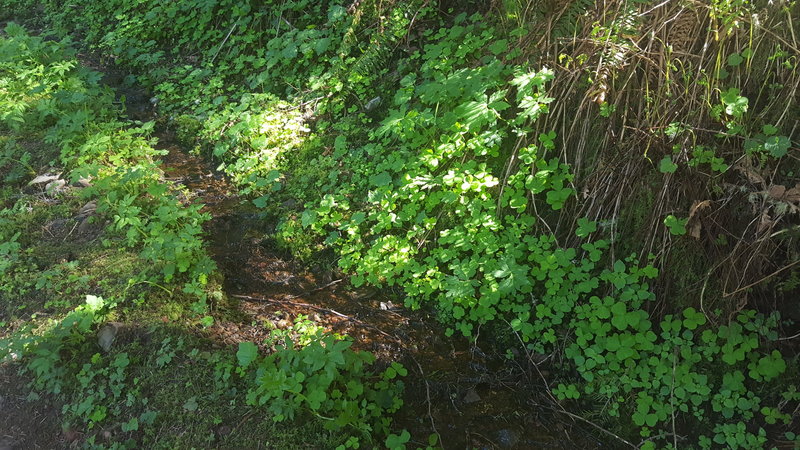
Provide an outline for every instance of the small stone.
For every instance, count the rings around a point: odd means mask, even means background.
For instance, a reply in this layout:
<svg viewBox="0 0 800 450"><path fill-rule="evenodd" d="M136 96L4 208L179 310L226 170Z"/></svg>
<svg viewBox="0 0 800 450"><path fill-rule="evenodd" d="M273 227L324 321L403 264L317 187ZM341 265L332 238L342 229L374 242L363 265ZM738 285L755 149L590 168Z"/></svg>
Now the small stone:
<svg viewBox="0 0 800 450"><path fill-rule="evenodd" d="M497 432L497 441L502 448L511 448L515 446L519 441L519 437L516 432L509 429L504 429Z"/></svg>
<svg viewBox="0 0 800 450"><path fill-rule="evenodd" d="M481 400L481 398L474 389L469 389L471 390L468 390L464 398L464 403L469 404L477 402Z"/></svg>
<svg viewBox="0 0 800 450"><path fill-rule="evenodd" d="M61 191L66 185L66 181L61 179L55 179L57 180L50 181L45 187L45 191L49 193L53 193Z"/></svg>
<svg viewBox="0 0 800 450"><path fill-rule="evenodd" d="M110 350L118 333L120 326L118 323L113 322L109 322L101 328L98 332L98 344L106 353Z"/></svg>
<svg viewBox="0 0 800 450"><path fill-rule="evenodd" d="M84 188L92 186L91 179L92 178L86 177L82 177L73 183L74 188L75 187Z"/></svg>
<svg viewBox="0 0 800 450"><path fill-rule="evenodd" d="M97 206L97 201L90 201L83 206L78 212L75 218L78 219L84 219L90 216L95 214Z"/></svg>
<svg viewBox="0 0 800 450"><path fill-rule="evenodd" d="M28 183L29 187L31 185L37 184L48 183L59 179L60 175L60 174L53 175L47 174L43 174L45 175L40 175L36 177Z"/></svg>

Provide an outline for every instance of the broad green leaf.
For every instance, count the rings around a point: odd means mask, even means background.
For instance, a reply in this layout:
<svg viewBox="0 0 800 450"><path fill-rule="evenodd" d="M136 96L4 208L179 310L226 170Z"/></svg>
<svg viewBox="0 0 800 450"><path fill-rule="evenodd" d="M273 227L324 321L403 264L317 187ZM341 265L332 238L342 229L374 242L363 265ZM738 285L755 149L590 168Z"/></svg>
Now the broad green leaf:
<svg viewBox="0 0 800 450"><path fill-rule="evenodd" d="M238 350L236 354L238 360L240 365L246 368L257 358L258 354L258 347L254 343L250 342L240 342Z"/></svg>
<svg viewBox="0 0 800 450"><path fill-rule="evenodd" d="M727 60L727 64L732 67L735 67L741 64L744 60L744 58L738 53L733 53L728 56Z"/></svg>
<svg viewBox="0 0 800 450"><path fill-rule="evenodd" d="M667 155L661 160L659 165L659 169L661 173L673 173L678 169L678 165L673 162L671 156Z"/></svg>

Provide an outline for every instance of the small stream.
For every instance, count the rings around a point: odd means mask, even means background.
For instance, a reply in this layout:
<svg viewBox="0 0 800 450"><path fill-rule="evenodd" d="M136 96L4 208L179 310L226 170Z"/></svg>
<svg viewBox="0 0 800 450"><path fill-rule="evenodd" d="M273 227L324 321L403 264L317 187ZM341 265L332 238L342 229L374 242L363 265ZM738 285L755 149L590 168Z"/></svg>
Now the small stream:
<svg viewBox="0 0 800 450"><path fill-rule="evenodd" d="M177 144L172 133L162 127L156 134L160 148L168 150L162 165L167 180L185 186L194 200L205 205L204 210L213 216L206 224L207 239L210 251L224 277L224 291L230 300L211 329L212 336L223 345L236 345L243 341L261 342L268 336L271 326L289 325L298 314L303 314L332 331L354 337L354 348L374 352L379 362L400 361L407 367L405 406L396 416L396 427L412 432L412 444L426 446L428 434L438 433L442 447L487 449L576 448L575 441L582 442L581 447L592 441L589 435L553 413L540 376L531 370L494 353L486 342L471 343L460 337L446 337L442 326L432 316L402 308L402 299L392 298L379 290L367 288L353 289L344 274L331 271L305 269L276 247L270 236L275 224L265 220L250 202L237 196L237 189L205 159L188 153ZM119 88L122 79L112 73L106 76L106 82L126 95L129 115L137 119L152 120L154 115L146 96L140 91Z"/></svg>

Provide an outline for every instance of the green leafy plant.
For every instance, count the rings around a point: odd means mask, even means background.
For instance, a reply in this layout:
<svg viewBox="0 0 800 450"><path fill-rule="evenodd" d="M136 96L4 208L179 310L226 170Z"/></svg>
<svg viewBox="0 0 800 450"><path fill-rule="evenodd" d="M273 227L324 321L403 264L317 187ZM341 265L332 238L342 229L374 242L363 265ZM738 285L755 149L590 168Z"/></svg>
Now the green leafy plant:
<svg viewBox="0 0 800 450"><path fill-rule="evenodd" d="M273 351L262 358L258 355L258 346L249 342L240 343L237 355L240 367L254 372L255 381L247 396L248 404L266 406L272 412L274 421L292 420L299 411L306 411L324 419L325 426L334 429L351 427L366 436L386 434L390 423L390 414L398 409L402 404L400 397L404 384L396 378L406 375L406 370L399 363L393 363L380 374L371 373L367 368L376 361L372 354L351 350L352 340L326 333L320 328L301 315L290 328L273 330L270 339L264 344Z"/></svg>
<svg viewBox="0 0 800 450"><path fill-rule="evenodd" d="M678 218L673 215L669 215L663 220L664 225L668 228L671 234L679 236L681 235L685 235L687 231L686 226L689 218L683 219Z"/></svg>

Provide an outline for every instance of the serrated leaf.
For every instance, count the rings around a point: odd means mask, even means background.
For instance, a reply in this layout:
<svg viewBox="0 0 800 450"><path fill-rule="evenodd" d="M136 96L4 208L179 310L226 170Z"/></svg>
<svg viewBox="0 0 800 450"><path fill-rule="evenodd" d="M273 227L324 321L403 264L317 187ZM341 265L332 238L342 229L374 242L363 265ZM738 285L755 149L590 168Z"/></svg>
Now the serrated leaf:
<svg viewBox="0 0 800 450"><path fill-rule="evenodd" d="M791 145L789 138L785 136L772 136L767 139L764 143L764 149L768 151L770 155L776 158L782 157L786 155Z"/></svg>
<svg viewBox="0 0 800 450"><path fill-rule="evenodd" d="M494 55L498 55L507 51L508 47L508 41L505 39L500 39L491 44L488 48Z"/></svg>
<svg viewBox="0 0 800 450"><path fill-rule="evenodd" d="M777 134L779 130L778 128L772 125L768 124L767 124L762 127L762 131L764 135L769 136L771 136Z"/></svg>

